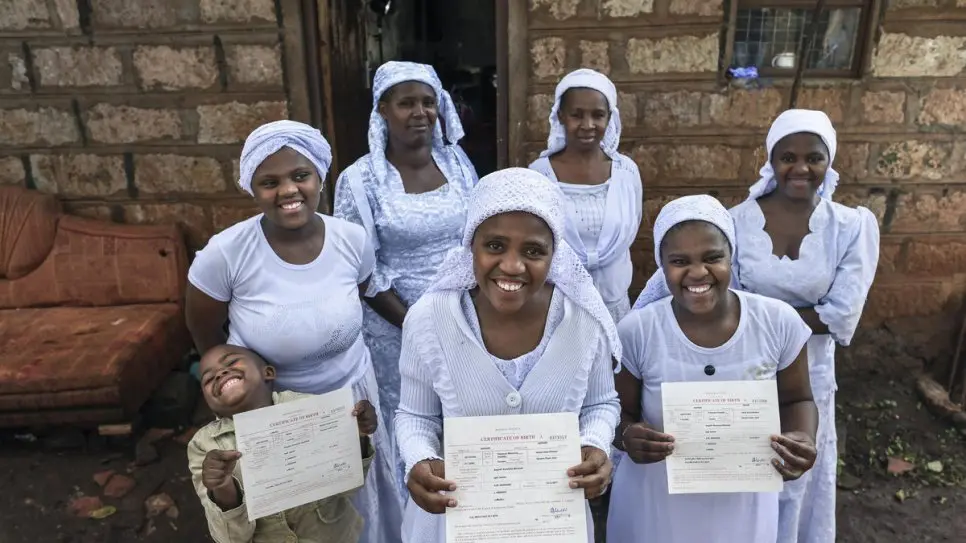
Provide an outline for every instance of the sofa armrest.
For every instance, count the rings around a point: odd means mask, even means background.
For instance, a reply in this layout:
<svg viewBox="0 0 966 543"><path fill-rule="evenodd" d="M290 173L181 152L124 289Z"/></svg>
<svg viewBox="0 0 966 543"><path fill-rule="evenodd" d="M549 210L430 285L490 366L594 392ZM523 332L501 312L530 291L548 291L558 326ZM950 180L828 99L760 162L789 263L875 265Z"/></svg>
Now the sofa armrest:
<svg viewBox="0 0 966 543"><path fill-rule="evenodd" d="M98 306L169 302L181 303L185 290L188 262L183 232L177 225L125 225L67 215L63 215L59 222L53 248L45 261L34 272L15 280L0 280L0 308L17 308L61 305Z"/></svg>

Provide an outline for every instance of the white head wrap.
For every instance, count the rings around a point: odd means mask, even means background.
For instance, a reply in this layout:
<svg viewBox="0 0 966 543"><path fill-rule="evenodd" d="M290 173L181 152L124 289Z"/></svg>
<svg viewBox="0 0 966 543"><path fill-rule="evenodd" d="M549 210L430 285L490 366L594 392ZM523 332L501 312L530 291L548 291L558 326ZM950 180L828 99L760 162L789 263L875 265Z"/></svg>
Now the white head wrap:
<svg viewBox="0 0 966 543"><path fill-rule="evenodd" d="M773 191L777 185L774 169L771 164L773 150L776 144L787 136L798 133L811 133L820 137L828 149L829 155L829 167L818 193L821 198L831 199L838 184L839 174L831 167L836 153L837 145L836 132L828 116L823 112L815 110L797 109L791 109L785 111L778 116L772 124L766 138L767 157L764 165L760 170L760 178L749 190L749 199L756 199Z"/></svg>
<svg viewBox="0 0 966 543"><path fill-rule="evenodd" d="M264 160L284 147L291 148L310 160L316 169L321 181L325 179L332 161L331 147L319 130L303 123L289 120L282 120L265 124L254 130L246 139L240 159L240 176L238 180L239 187L253 196L252 179L257 168Z"/></svg>
<svg viewBox="0 0 966 543"><path fill-rule="evenodd" d="M717 199L708 195L693 195L679 198L668 203L661 210L655 222L654 231L654 254L658 269L650 279L633 306L634 310L640 309L653 302L671 295L661 264L661 245L667 232L676 225L688 221L703 221L712 224L722 231L730 244L732 262L735 263L736 251L736 239L733 217ZM737 274L732 272L732 286L737 285Z"/></svg>
<svg viewBox="0 0 966 543"><path fill-rule="evenodd" d="M523 168L509 168L492 173L480 179L470 196L461 246L450 251L427 292L446 290L469 290L478 285L473 270L472 240L479 225L490 217L504 213L520 211L530 213L544 220L551 229L554 239L554 251L547 280L574 302L592 315L605 333L610 350L616 360L621 361L621 346L615 325L589 274L565 239L566 200L558 186L538 172Z"/></svg>
<svg viewBox="0 0 966 543"><path fill-rule="evenodd" d="M388 125L384 118L380 115L378 105L381 98L389 89L398 84L406 82L420 82L432 87L437 97L438 118L433 129L433 146L438 149L448 144L456 144L465 134L455 105L449 93L443 89L442 84L434 68L428 65L409 62L389 61L378 68L374 76L373 87L373 108L371 112L368 134L371 167L377 178L383 179L387 176L388 163L384 154L388 140Z"/></svg>
<svg viewBox="0 0 966 543"><path fill-rule="evenodd" d="M610 118L600 145L603 150L607 155L612 157L616 154L620 140L621 128L620 114L617 106L618 98L616 87L611 80L601 73L590 69L583 68L572 72L564 77L558 84L555 91L555 100L550 113L550 133L548 138L547 149L540 154L541 157L553 155L566 147L566 131L559 119L559 111L564 93L572 88L586 88L595 90L603 94L608 103L610 114Z"/></svg>

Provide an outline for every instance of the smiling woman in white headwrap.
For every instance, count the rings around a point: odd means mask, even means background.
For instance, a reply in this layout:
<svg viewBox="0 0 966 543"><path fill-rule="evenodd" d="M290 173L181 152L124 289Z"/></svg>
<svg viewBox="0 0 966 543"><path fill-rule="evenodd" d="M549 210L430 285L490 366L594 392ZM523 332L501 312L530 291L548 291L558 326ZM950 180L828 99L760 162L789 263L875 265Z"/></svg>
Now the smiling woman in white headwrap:
<svg viewBox="0 0 966 543"><path fill-rule="evenodd" d="M612 320L591 279L564 238L565 200L558 187L533 170L510 168L485 176L471 195L461 246L450 253L431 287L409 311L403 329L403 349L400 363L402 394L395 429L408 474L408 485L412 498L405 509L404 540L416 543L445 542L445 509L457 506L443 491L452 490L455 483L443 479L442 421L449 417L578 412L583 462L569 470L573 488L584 488L587 499L598 497L607 485L611 471L608 453L618 419L618 407L611 360L620 360L620 346ZM593 523L587 506L588 542L593 542Z"/></svg>
<svg viewBox="0 0 966 543"><path fill-rule="evenodd" d="M622 411L616 446L628 453L615 472L607 529L607 539L627 543L658 541L665 543L775 543L778 529L778 496L774 493L702 493L669 495L665 459L674 453L674 436L664 433L662 383L755 380L776 380L782 435L771 436L772 446L782 461L774 460L772 465L787 480L797 479L813 465L816 455L814 443L818 415L812 396L804 346L811 332L792 307L781 301L732 289L733 259L736 242L732 216L714 197L703 195L683 197L664 205L654 224L654 252L668 296L637 305L618 325L623 348L623 369L616 379Z"/></svg>
<svg viewBox="0 0 966 543"><path fill-rule="evenodd" d="M375 257L363 227L316 212L331 158L330 147L318 130L294 121L276 121L256 129L246 140L241 157L239 186L253 196L262 213L234 225L212 237L205 248L198 253L189 270L186 309L187 324L199 353L226 342L257 352L277 369L276 389L318 394L350 386L357 399L369 399L378 411L380 404L371 358L362 338L362 310L359 295L372 273ZM363 488L353 500L365 521L364 542L383 543L398 540L402 506L392 478L395 453L382 420L373 440L377 453Z"/></svg>
<svg viewBox="0 0 966 543"><path fill-rule="evenodd" d="M638 167L632 159L618 152L621 129L617 90L612 82L601 73L588 69L579 69L565 76L556 87L554 104L550 114L550 132L547 149L529 167L558 182L567 199L568 219L566 238L590 273L614 320L618 322L630 308L628 292L633 272L629 249L636 237L642 219L643 189Z"/></svg>
<svg viewBox="0 0 966 543"><path fill-rule="evenodd" d="M335 215L364 226L375 248L376 264L366 292L364 336L372 354L383 404L382 415L390 427L399 399L399 359L402 323L408 308L424 293L449 249L458 245L465 216L468 194L478 178L475 169L457 143L464 134L454 103L430 65L393 61L380 66L375 75L373 85L373 105L369 126L369 152L344 171L338 181L335 196ZM399 490L405 495L401 463L398 467Z"/></svg>

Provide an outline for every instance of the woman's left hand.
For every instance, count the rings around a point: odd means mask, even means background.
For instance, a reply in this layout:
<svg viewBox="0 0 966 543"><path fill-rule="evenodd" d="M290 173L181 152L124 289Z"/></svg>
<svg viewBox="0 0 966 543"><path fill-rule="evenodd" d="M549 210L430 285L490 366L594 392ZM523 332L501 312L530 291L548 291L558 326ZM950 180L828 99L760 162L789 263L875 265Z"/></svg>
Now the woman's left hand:
<svg viewBox="0 0 966 543"><path fill-rule="evenodd" d="M813 439L803 432L794 431L772 436L772 446L783 461L773 460L773 464L786 482L798 479L814 465L817 456L817 452Z"/></svg>
<svg viewBox="0 0 966 543"><path fill-rule="evenodd" d="M593 446L585 446L581 448L582 462L578 465L569 469L568 474L571 478L570 484L571 488L584 488L585 498L589 500L599 497L610 483L612 471L612 465L607 453Z"/></svg>

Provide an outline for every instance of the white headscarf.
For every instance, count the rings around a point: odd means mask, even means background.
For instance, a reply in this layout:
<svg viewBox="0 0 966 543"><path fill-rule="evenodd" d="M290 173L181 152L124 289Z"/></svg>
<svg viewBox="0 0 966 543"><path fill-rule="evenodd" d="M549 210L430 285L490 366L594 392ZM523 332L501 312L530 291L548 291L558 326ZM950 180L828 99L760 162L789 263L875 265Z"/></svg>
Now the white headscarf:
<svg viewBox="0 0 966 543"><path fill-rule="evenodd" d="M378 102L386 92L395 85L406 82L420 82L432 87L437 97L438 117L434 127L433 147L439 149L446 145L457 143L465 134L455 105L449 93L443 89L442 84L434 68L428 65L409 62L391 61L380 66L374 75L373 88L373 108L371 112L368 134L371 167L377 178L383 179L387 176L388 164L385 154L388 138L388 125L379 112Z"/></svg>
<svg viewBox="0 0 966 543"><path fill-rule="evenodd" d="M785 111L778 116L772 124L766 138L767 157L764 165L760 170L760 179L750 187L748 199L756 199L773 191L777 185L774 169L771 164L773 150L776 144L784 138L790 135L800 133L811 133L820 137L828 149L829 155L829 167L817 194L822 198L831 200L838 183L839 175L831 166L836 153L837 145L836 132L828 116L823 111L800 109L791 109Z"/></svg>
<svg viewBox="0 0 966 543"><path fill-rule="evenodd" d="M712 224L722 231L730 244L733 267L731 276L733 288L737 283L736 254L736 237L733 217L717 199L708 195L694 195L678 198L668 203L661 210L655 222L654 231L654 254L658 269L649 280L633 306L634 310L640 309L653 302L671 295L662 269L661 254L661 244L668 231L676 225L688 221L702 221Z"/></svg>
<svg viewBox="0 0 966 543"><path fill-rule="evenodd" d="M564 195L557 185L539 173L525 168L509 168L492 173L482 178L471 193L461 246L452 249L438 271L433 283L426 292L449 290L468 290L478 286L473 268L472 240L479 225L490 217L504 213L520 211L533 214L545 221L552 231L554 239L554 251L547 280L575 303L591 314L605 333L610 351L617 361L621 361L621 346L615 325L589 274L565 239L566 204Z"/></svg>
<svg viewBox="0 0 966 543"><path fill-rule="evenodd" d="M604 152L609 156L613 157L617 151L620 140L621 128L620 114L617 106L618 98L616 87L611 80L601 73L590 69L583 68L572 72L564 77L558 84L555 91L555 100L550 113L550 132L547 144L547 149L539 155L542 157L553 155L566 147L566 131L559 119L559 111L563 95L569 90L575 88L586 88L595 90L603 94L609 104L610 118L600 145Z"/></svg>
<svg viewBox="0 0 966 543"><path fill-rule="evenodd" d="M238 186L249 194L254 195L252 188L252 179L255 171L264 160L284 147L293 149L308 159L315 167L320 178L323 183L332 161L331 147L319 130L303 123L289 120L281 120L262 125L251 133L245 141L240 159Z"/></svg>

